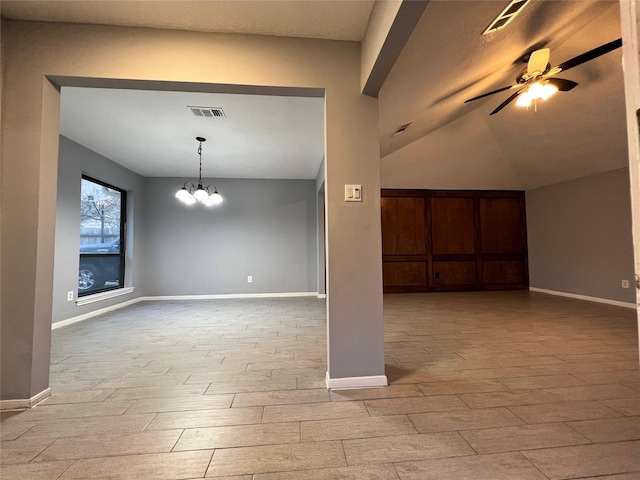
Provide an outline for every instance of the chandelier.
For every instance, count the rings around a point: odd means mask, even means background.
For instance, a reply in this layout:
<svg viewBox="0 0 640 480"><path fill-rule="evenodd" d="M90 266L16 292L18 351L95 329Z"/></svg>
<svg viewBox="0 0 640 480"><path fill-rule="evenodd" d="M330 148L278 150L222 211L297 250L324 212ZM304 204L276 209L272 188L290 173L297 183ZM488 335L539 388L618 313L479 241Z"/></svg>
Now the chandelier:
<svg viewBox="0 0 640 480"><path fill-rule="evenodd" d="M185 182L182 188L176 192L175 197L179 200L187 205L192 205L199 202L209 207L222 203L224 198L219 194L215 185L211 184L205 187L202 184L202 143L207 140L203 137L196 137L196 139L199 143L198 149L199 161L199 175L197 185L190 181Z"/></svg>

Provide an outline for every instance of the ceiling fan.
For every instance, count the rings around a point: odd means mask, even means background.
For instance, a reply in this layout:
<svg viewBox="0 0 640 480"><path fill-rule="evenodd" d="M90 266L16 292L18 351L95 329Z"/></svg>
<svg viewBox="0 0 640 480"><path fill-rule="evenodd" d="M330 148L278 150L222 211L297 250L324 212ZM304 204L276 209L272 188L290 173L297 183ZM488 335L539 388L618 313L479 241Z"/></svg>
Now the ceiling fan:
<svg viewBox="0 0 640 480"><path fill-rule="evenodd" d="M552 68L549 64L550 50L546 48L536 50L532 52L529 58L526 71L517 80L516 84L508 86L465 100L466 103L498 93L506 90L519 89L489 114L493 116L518 97L516 105L528 107L539 99L545 100L558 91L568 91L579 85L575 81L559 78L548 78L587 62L612 51L622 46L622 39L618 39L583 53Z"/></svg>

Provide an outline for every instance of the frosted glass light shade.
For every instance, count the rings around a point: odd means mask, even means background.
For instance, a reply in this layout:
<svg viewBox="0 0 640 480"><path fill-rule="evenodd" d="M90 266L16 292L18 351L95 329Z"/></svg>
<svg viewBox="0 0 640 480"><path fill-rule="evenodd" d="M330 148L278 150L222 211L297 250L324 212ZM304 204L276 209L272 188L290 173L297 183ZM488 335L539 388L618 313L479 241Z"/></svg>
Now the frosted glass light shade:
<svg viewBox="0 0 640 480"><path fill-rule="evenodd" d="M548 83L543 86L543 89L541 93L541 97L543 100L547 100L549 98L558 91L558 89L555 85L549 84Z"/></svg>
<svg viewBox="0 0 640 480"><path fill-rule="evenodd" d="M209 196L209 200L213 205L217 205L223 202L223 197L216 191Z"/></svg>
<svg viewBox="0 0 640 480"><path fill-rule="evenodd" d="M193 194L193 195L197 201L203 202L205 199L209 197L209 196L205 190L200 186L199 187Z"/></svg>
<svg viewBox="0 0 640 480"><path fill-rule="evenodd" d="M189 197L185 197L185 199L181 200L181 201L187 205L192 205L196 203L196 199L190 193Z"/></svg>
<svg viewBox="0 0 640 480"><path fill-rule="evenodd" d="M534 82L534 83L530 85L528 89L528 93L532 99L536 99L541 98L544 90L544 88L542 84L538 82Z"/></svg>
<svg viewBox="0 0 640 480"><path fill-rule="evenodd" d="M184 186L183 188L182 188L176 192L175 197L180 200L182 201L186 201L190 198L192 198L192 196L189 192Z"/></svg>
<svg viewBox="0 0 640 480"><path fill-rule="evenodd" d="M531 94L530 96L529 92L525 91L519 95L517 100L516 102L516 106L524 107L528 107L531 105L532 99Z"/></svg>

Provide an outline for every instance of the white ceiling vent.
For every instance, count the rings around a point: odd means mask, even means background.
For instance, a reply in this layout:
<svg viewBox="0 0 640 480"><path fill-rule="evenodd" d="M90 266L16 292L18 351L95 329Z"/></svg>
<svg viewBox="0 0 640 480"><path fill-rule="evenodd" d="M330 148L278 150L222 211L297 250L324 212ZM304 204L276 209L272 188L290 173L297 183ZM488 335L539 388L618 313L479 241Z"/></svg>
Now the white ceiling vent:
<svg viewBox="0 0 640 480"><path fill-rule="evenodd" d="M530 0L512 0L496 18L491 23L482 34L483 35L502 29L515 18L529 1Z"/></svg>
<svg viewBox="0 0 640 480"><path fill-rule="evenodd" d="M391 136L392 137L394 137L403 133L413 122L409 122L405 124L404 124L397 128Z"/></svg>
<svg viewBox="0 0 640 480"><path fill-rule="evenodd" d="M222 118L226 117L226 115L221 107L209 107L191 106L187 106L196 117L217 118Z"/></svg>

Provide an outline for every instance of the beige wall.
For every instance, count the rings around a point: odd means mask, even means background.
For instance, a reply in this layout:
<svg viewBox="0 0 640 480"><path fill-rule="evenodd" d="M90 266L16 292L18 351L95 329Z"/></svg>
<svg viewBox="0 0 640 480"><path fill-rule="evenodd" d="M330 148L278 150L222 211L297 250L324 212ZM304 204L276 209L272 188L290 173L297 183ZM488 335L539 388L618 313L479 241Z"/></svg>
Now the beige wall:
<svg viewBox="0 0 640 480"><path fill-rule="evenodd" d="M623 59L627 120L627 127L629 150L629 167L632 210L632 226L634 246L636 291L636 299L638 303L638 332L640 339L640 3L636 0L620 0L622 34L623 38Z"/></svg>
<svg viewBox="0 0 640 480"><path fill-rule="evenodd" d="M328 358L330 378L384 375L380 245L378 119L377 100L360 95L360 51L358 43L270 37L212 34L99 26L2 21L3 68L2 127L2 399L28 398L44 390L48 384L53 258L58 95L44 76L55 76L61 84L87 85L92 78L94 85L122 85L117 79L148 80L158 82L188 82L179 88L216 91L218 83L257 86L278 86L326 89L326 200L328 284ZM363 203L344 203L344 183L363 184ZM38 195L21 196L25 184L38 191ZM163 84L149 83L146 88L162 88Z"/></svg>

